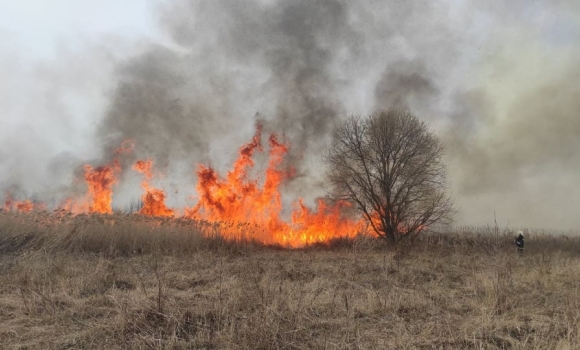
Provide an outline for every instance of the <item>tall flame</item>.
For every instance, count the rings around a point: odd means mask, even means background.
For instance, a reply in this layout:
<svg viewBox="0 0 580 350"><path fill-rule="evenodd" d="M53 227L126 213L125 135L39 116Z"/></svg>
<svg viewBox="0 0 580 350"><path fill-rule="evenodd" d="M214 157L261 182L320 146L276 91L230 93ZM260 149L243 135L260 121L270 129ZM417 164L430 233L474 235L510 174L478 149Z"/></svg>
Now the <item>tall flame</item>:
<svg viewBox="0 0 580 350"><path fill-rule="evenodd" d="M117 175L120 170L120 166L117 160L116 160L110 165L94 168L90 165L84 165L84 177L88 187L88 193L90 197L91 204L89 205L88 210L91 213L112 213L112 196L113 192L112 187L117 181Z"/></svg>
<svg viewBox="0 0 580 350"><path fill-rule="evenodd" d="M365 227L361 220L352 220L344 216L342 209L348 204L340 202L328 205L324 200L319 200L316 210L310 211L301 200L293 204L293 210L289 223L282 219L282 204L280 186L293 175L293 169L280 169L284 157L288 150L287 145L280 143L275 135L269 136L269 159L263 184L248 178L248 171L254 167L252 156L256 150L261 150L261 131L259 127L251 142L245 145L240 149L238 158L225 178L221 179L213 168L200 165L198 171L198 182L196 188L200 197L196 206L186 210L186 217L226 223L231 222L250 224L254 229L248 236L268 244L274 243L294 247L320 242L326 242L333 238L354 237ZM228 238L239 238L239 232L226 230L222 233Z"/></svg>
<svg viewBox="0 0 580 350"><path fill-rule="evenodd" d="M144 174L144 179L141 184L145 192L142 197L143 205L140 211L140 214L151 216L158 216L173 217L175 214L174 210L169 208L165 204L165 200L166 196L164 191L150 186L150 182L153 178L152 171L152 167L153 163L152 160L139 160L134 164L133 169L143 174Z"/></svg>

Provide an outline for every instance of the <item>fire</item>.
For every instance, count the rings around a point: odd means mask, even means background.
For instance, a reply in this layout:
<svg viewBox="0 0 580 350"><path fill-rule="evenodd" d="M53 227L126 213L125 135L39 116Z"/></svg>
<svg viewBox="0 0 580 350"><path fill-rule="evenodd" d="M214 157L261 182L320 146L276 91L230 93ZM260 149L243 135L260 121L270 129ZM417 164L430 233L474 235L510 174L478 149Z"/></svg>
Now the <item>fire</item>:
<svg viewBox="0 0 580 350"><path fill-rule="evenodd" d="M309 244L327 241L334 238L352 238L361 232L366 226L363 220L349 220L342 217L345 208L351 207L351 204L345 201L340 201L333 205L330 205L320 198L317 202L317 207L314 212L304 205L301 199L294 205L297 207L292 214L292 220L293 224L298 225L302 228L297 234L302 244ZM290 245L296 245L290 241ZM286 243L286 236L285 239L282 243Z"/></svg>
<svg viewBox="0 0 580 350"><path fill-rule="evenodd" d="M91 213L97 213L108 214L112 213L112 203L113 187L118 181L117 179L121 169L119 161L116 157L110 164L96 167L88 164L84 166L84 179L87 186L87 193L86 198L79 199L67 198L60 204L58 209L77 214L88 212ZM130 139L123 141L120 146L113 152L117 155L123 155L131 153L134 147L134 141Z"/></svg>
<svg viewBox="0 0 580 350"><path fill-rule="evenodd" d="M65 212L75 214L79 214L84 213L89 211L89 207L88 203L84 202L83 203L79 203L75 200L71 198L67 198L57 207L56 211L61 212Z"/></svg>
<svg viewBox="0 0 580 350"><path fill-rule="evenodd" d="M112 198L113 192L112 187L117 181L117 175L120 171L120 164L115 160L112 165L102 166L94 168L90 165L84 165L84 177L88 187L88 192L91 204L89 205L88 210L91 213L112 213Z"/></svg>
<svg viewBox="0 0 580 350"><path fill-rule="evenodd" d="M378 230L382 232L386 232L386 228L381 219L378 212L374 211L371 216L371 222L374 227ZM402 236L407 235L410 231L409 227L405 223L399 222L396 227L397 234ZM413 228L413 232L421 232L430 228L426 225L419 225ZM398 220L395 214L391 212L388 212L388 216L392 223L391 225L395 226L394 223Z"/></svg>
<svg viewBox="0 0 580 350"><path fill-rule="evenodd" d="M365 222L361 218L353 219L345 214L350 204L346 202L328 202L321 199L317 201L315 209L308 208L300 198L284 211L281 192L282 186L295 175L294 169L284 165L284 159L289 150L289 145L278 140L276 135L270 135L268 139L267 152L268 160L263 173L255 179L250 174L256 173L254 157L257 152L263 152L261 128L258 127L251 141L240 148L238 157L234 163L232 168L224 177L209 166L199 165L197 170L198 180L196 186L198 203L190 208L185 208L184 218L195 220L203 220L219 228L219 234L228 239L247 238L267 244L278 244L288 247L300 247L308 244L326 242L336 238L352 238L367 228ZM83 213L112 213L113 186L117 184L121 169L120 163L116 157L110 164L96 167L84 165L84 179L87 185L87 196L80 198L68 198L58 208L59 212L78 214ZM146 216L169 217L177 217L175 210L167 207L165 203L166 195L164 191L151 185L153 178L153 160L138 160L132 168L144 175L141 184L144 192L142 196L143 206L139 213ZM5 209L27 212L41 207L30 201L16 202L8 195L5 205ZM114 153L118 156L132 152L135 143L129 140L124 142Z"/></svg>
<svg viewBox="0 0 580 350"><path fill-rule="evenodd" d="M257 180L248 178L248 171L254 167L253 155L255 151L261 151L261 131L259 127L251 142L242 147L232 169L223 180L213 168L200 165L198 171L198 182L196 188L200 197L196 206L186 210L186 217L224 223L230 222L247 223L256 228L255 232L250 232L249 237L268 244L280 244L286 246L297 247L313 243L326 242L334 238L354 237L364 228L363 221L349 219L343 215L343 208L348 204L344 203L327 204L324 200L319 200L316 210L312 211L307 208L301 199L293 204L293 210L289 222L282 219L282 204L280 188L284 181L292 177L293 169L280 169L285 155L288 151L288 146L278 141L275 135L269 137L269 160L262 186ZM241 235L234 230L222 232L228 238L237 238Z"/></svg>
<svg viewBox="0 0 580 350"><path fill-rule="evenodd" d="M6 197L4 207L5 211L16 211L24 213L30 212L34 210L40 210L44 209L44 205L40 203L35 203L30 200L19 201L13 200L11 193L6 193Z"/></svg>
<svg viewBox="0 0 580 350"><path fill-rule="evenodd" d="M140 210L140 214L151 216L158 216L173 217L175 214L174 210L166 207L165 202L166 194L161 190L150 186L150 182L153 177L151 170L153 164L152 160L139 160L134 164L133 169L143 174L144 174L144 179L141 184L145 192L142 197L143 205L142 209Z"/></svg>

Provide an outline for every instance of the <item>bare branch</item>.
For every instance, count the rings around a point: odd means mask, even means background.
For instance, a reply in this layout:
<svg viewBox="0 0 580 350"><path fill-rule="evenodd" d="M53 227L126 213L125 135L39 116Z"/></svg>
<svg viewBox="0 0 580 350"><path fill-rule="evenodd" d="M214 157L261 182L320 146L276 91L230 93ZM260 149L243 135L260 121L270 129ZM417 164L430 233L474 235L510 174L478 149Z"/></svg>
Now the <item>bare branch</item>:
<svg viewBox="0 0 580 350"><path fill-rule="evenodd" d="M453 209L451 200L446 193L446 174L443 162L443 147L437 138L428 128L426 124L410 113L390 110L377 112L365 118L353 116L342 123L333 132L332 144L324 158L330 169L328 175L332 195L338 198L350 200L366 218L375 232L380 236L394 243L403 238L418 234L430 225L450 220Z"/></svg>

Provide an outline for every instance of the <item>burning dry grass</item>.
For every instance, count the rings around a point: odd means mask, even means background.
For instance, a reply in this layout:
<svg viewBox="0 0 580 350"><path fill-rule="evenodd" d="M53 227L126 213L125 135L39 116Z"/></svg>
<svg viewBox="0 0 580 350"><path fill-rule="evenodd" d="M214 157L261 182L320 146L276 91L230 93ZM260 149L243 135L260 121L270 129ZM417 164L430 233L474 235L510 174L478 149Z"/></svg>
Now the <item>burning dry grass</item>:
<svg viewBox="0 0 580 350"><path fill-rule="evenodd" d="M486 348L574 349L580 342L580 238L543 235L527 238L526 255L519 259L512 248L510 235L494 235L489 232L423 236L412 246L389 251L378 241L367 238L334 242L334 246L314 246L298 250L285 250L262 246L248 241L226 242L216 236L206 237L207 232L217 234L220 226L207 223L121 215L103 216L83 216L0 213L0 344L9 349L64 348L277 349L355 348L364 349L431 349ZM241 237L247 227L240 226Z"/></svg>

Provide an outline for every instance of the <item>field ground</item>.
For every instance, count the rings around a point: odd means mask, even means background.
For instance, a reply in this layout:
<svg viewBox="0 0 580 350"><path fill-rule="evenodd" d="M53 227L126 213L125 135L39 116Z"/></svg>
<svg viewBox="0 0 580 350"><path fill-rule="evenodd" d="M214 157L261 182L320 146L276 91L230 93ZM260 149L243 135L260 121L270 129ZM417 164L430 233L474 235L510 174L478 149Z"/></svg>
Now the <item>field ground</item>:
<svg viewBox="0 0 580 350"><path fill-rule="evenodd" d="M511 244L512 234L482 233L425 234L412 246L390 251L375 239L364 238L295 250L288 250L251 243L231 243L201 236L199 230L212 231L212 226L171 220L158 221L134 216L57 216L45 214L0 213L0 345L7 349L123 349L131 348L200 349L580 349L580 237L538 235L527 237L525 256L519 258Z"/></svg>

